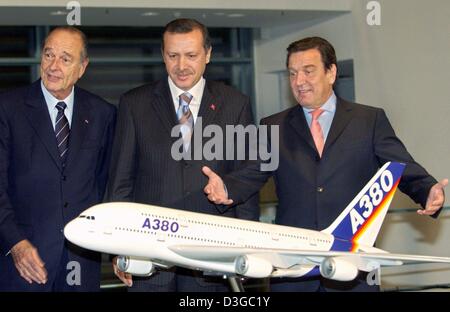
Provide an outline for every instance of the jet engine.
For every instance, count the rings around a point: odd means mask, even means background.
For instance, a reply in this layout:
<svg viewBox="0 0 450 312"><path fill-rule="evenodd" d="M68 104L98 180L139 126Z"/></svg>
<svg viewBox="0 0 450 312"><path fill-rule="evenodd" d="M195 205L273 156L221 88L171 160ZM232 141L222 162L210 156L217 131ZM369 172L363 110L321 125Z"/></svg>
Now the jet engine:
<svg viewBox="0 0 450 312"><path fill-rule="evenodd" d="M356 265L347 260L343 258L335 257L325 258L321 263L319 268L322 276L329 279L340 281L350 281L354 280L357 276L359 271Z"/></svg>
<svg viewBox="0 0 450 312"><path fill-rule="evenodd" d="M235 269L236 273L247 277L256 278L262 278L270 276L273 270L272 264L268 261L259 257L251 255L241 255L236 258L234 262Z"/></svg>
<svg viewBox="0 0 450 312"><path fill-rule="evenodd" d="M148 260L139 259L131 258L127 256L118 256L116 262L119 270L126 273L129 273L136 276L150 276L154 270L154 266L152 262Z"/></svg>

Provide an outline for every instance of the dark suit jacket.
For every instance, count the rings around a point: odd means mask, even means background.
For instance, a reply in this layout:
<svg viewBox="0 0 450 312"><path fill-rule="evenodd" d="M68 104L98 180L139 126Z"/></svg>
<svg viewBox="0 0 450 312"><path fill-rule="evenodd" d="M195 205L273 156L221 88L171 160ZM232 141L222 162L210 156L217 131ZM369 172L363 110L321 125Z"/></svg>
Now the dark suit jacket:
<svg viewBox="0 0 450 312"><path fill-rule="evenodd" d="M178 122L167 79L155 83L142 86L125 93L120 101L109 183L107 189L107 201L128 201L155 205L211 214L217 214L245 219L257 220L259 216L258 198L254 196L247 202L234 208L219 207L209 202L203 191L208 181L201 171L202 166L206 165L219 174L223 175L238 168L242 161L224 160L174 160L171 155L172 144L180 138L171 137L171 130ZM248 98L234 89L223 84L207 80L198 115L202 120L203 127L213 124L220 126L225 134L225 125L234 125L241 124L245 126L253 123L250 103ZM204 144L210 138L204 138Z"/></svg>
<svg viewBox="0 0 450 312"><path fill-rule="evenodd" d="M69 150L65 166L61 162L57 148L55 135L45 100L38 80L30 86L18 89L0 96L0 273L0 289L9 290L44 290L44 287L51 287L57 271L61 268L61 256L68 243L64 238L63 231L64 226L81 212L102 200L106 185L115 119L115 107L96 96L75 86L74 95L74 107L69 144ZM24 239L28 239L37 249L49 274L47 286L40 286L35 283L31 286L19 276L10 256L4 256L14 245ZM81 269L81 283L80 290L99 290L100 274L99 254L84 251L71 245L68 250L69 260L79 261Z"/></svg>
<svg viewBox="0 0 450 312"><path fill-rule="evenodd" d="M388 161L399 161L407 164L399 186L400 190L408 195L416 202L424 206L430 189L437 181L415 162L395 133L382 109L357 104L338 99L335 115L324 148L322 158L318 154L303 111L299 105L263 119L262 124L279 126L279 146L280 158L278 170L273 172L279 201L275 222L279 224L317 230L321 230L329 226L383 164ZM224 179L231 199L239 202L258 189L272 172L263 173L253 166L232 174Z"/></svg>

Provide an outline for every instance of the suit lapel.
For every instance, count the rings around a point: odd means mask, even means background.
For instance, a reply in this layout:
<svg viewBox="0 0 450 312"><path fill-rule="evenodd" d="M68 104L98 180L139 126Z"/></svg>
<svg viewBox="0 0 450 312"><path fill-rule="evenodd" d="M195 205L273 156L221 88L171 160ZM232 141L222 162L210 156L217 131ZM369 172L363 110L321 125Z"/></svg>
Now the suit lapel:
<svg viewBox="0 0 450 312"><path fill-rule="evenodd" d="M164 127L168 132L170 134L174 126L178 124L175 110L167 80L161 80L155 87L153 94L153 101L151 101L157 117L160 119Z"/></svg>
<svg viewBox="0 0 450 312"><path fill-rule="evenodd" d="M298 107L294 107L289 114L289 123L305 142L316 152L317 152L317 150L314 142L303 111L302 107L299 105L296 106Z"/></svg>
<svg viewBox="0 0 450 312"><path fill-rule="evenodd" d="M70 135L69 138L69 148L66 162L68 171L73 163L76 163L77 156L81 147L82 143L89 128L93 126L92 123L91 112L92 108L88 98L75 86L74 95L74 103L73 112Z"/></svg>
<svg viewBox="0 0 450 312"><path fill-rule="evenodd" d="M211 88L211 82L207 81L204 90L201 103L199 110L198 117L202 117L202 123L203 127L212 123L217 113L220 109L222 105L222 101L221 97L216 94L213 94L214 90Z"/></svg>
<svg viewBox="0 0 450 312"><path fill-rule="evenodd" d="M41 80L39 80L32 84L26 100L26 104L29 108L24 111L26 116L32 126L58 168L62 171L62 166L56 141L56 137L45 100L41 88Z"/></svg>
<svg viewBox="0 0 450 312"><path fill-rule="evenodd" d="M352 117L352 108L350 104L342 99L338 98L337 100L335 116L334 117L325 143L324 150L323 154L326 154L326 150L337 140L345 128L348 124ZM300 136L313 150L317 152L315 145L302 108L299 106L296 107L290 112L289 121L290 124Z"/></svg>
<svg viewBox="0 0 450 312"><path fill-rule="evenodd" d="M168 132L170 134L174 126L178 124L178 122L169 87L167 81L161 80L155 87L153 94L154 99L152 102L156 114ZM222 104L222 100L212 91L211 82L207 81L205 86L204 91L199 109L198 117L202 117L202 123L203 127L211 123L214 119Z"/></svg>
<svg viewBox="0 0 450 312"><path fill-rule="evenodd" d="M352 117L352 109L349 103L339 98L338 97L336 105L336 111L325 143L324 150L324 154L327 149L334 143L341 134L351 119Z"/></svg>

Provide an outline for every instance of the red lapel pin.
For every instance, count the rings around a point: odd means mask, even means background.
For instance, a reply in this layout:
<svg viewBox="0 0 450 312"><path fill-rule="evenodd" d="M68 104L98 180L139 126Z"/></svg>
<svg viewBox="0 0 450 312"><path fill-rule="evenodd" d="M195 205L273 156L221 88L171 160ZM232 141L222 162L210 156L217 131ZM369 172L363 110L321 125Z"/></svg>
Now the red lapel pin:
<svg viewBox="0 0 450 312"><path fill-rule="evenodd" d="M215 104L211 104L210 107L210 109L215 110L216 108Z"/></svg>

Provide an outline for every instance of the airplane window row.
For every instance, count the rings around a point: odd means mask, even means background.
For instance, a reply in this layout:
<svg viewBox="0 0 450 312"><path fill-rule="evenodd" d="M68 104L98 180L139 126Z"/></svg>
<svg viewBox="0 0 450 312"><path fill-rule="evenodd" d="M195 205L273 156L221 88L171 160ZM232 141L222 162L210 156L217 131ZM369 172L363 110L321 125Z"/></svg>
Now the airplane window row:
<svg viewBox="0 0 450 312"><path fill-rule="evenodd" d="M232 242L221 241L209 239L196 237L192 237L179 235L173 234L168 234L168 236L176 238L187 239L191 240L192 241L196 241L209 242L213 243L226 245L231 246L235 246L236 244Z"/></svg>
<svg viewBox="0 0 450 312"><path fill-rule="evenodd" d="M161 216L153 214L147 213L141 213L142 216L147 217L157 218L169 220L179 221L178 218L169 217L165 216Z"/></svg>
<svg viewBox="0 0 450 312"><path fill-rule="evenodd" d="M218 243L231 246L236 246L236 244L223 241L219 241L207 239L199 238L195 238L179 235L172 234L168 233L168 236L177 238L193 240L201 241L206 242ZM123 231L140 232L140 233L156 235L156 232L126 228L117 227L114 229ZM292 234L287 234L279 233L278 235L282 237L289 237L299 239L307 240L307 237L291 235ZM331 241L322 239L316 239L317 242L324 243L331 243ZM258 248L258 246L255 246L245 245L242 247L254 248ZM80 216L80 218L84 218L85 217L89 219L90 217L91 216ZM93 216L92 217L92 218L96 219Z"/></svg>
<svg viewBox="0 0 450 312"><path fill-rule="evenodd" d="M288 234L281 233L277 234L283 237L288 237L293 238L306 240L308 238L306 237L300 236L289 234Z"/></svg>
<svg viewBox="0 0 450 312"><path fill-rule="evenodd" d="M286 237L298 239L304 240L308 240L308 238L303 236L299 236L291 234L278 233L276 234L282 237ZM314 239L318 242L325 243L331 243L331 241L323 239Z"/></svg>
<svg viewBox="0 0 450 312"><path fill-rule="evenodd" d="M171 237L183 239L187 239L193 241L210 242L208 243L221 244L227 246L241 247L246 248L260 248L259 246L253 245L247 245L245 244L241 246L233 242L222 241L210 239L196 237L192 237L168 233L168 236ZM138 232L146 234L149 234L156 235L156 232L152 232L143 230L130 229L130 228L115 227L115 230L123 231Z"/></svg>
<svg viewBox="0 0 450 312"><path fill-rule="evenodd" d="M136 232L146 234L151 234L155 235L157 233L155 232L148 231L142 230L134 229L118 227L115 227L115 230L124 231L132 232Z"/></svg>
<svg viewBox="0 0 450 312"><path fill-rule="evenodd" d="M224 228L238 230L246 231L264 234L269 234L269 232L265 231L258 230L256 229L244 228L228 225L211 223L209 222L205 222L193 220L187 220L188 222L197 224L206 225Z"/></svg>

